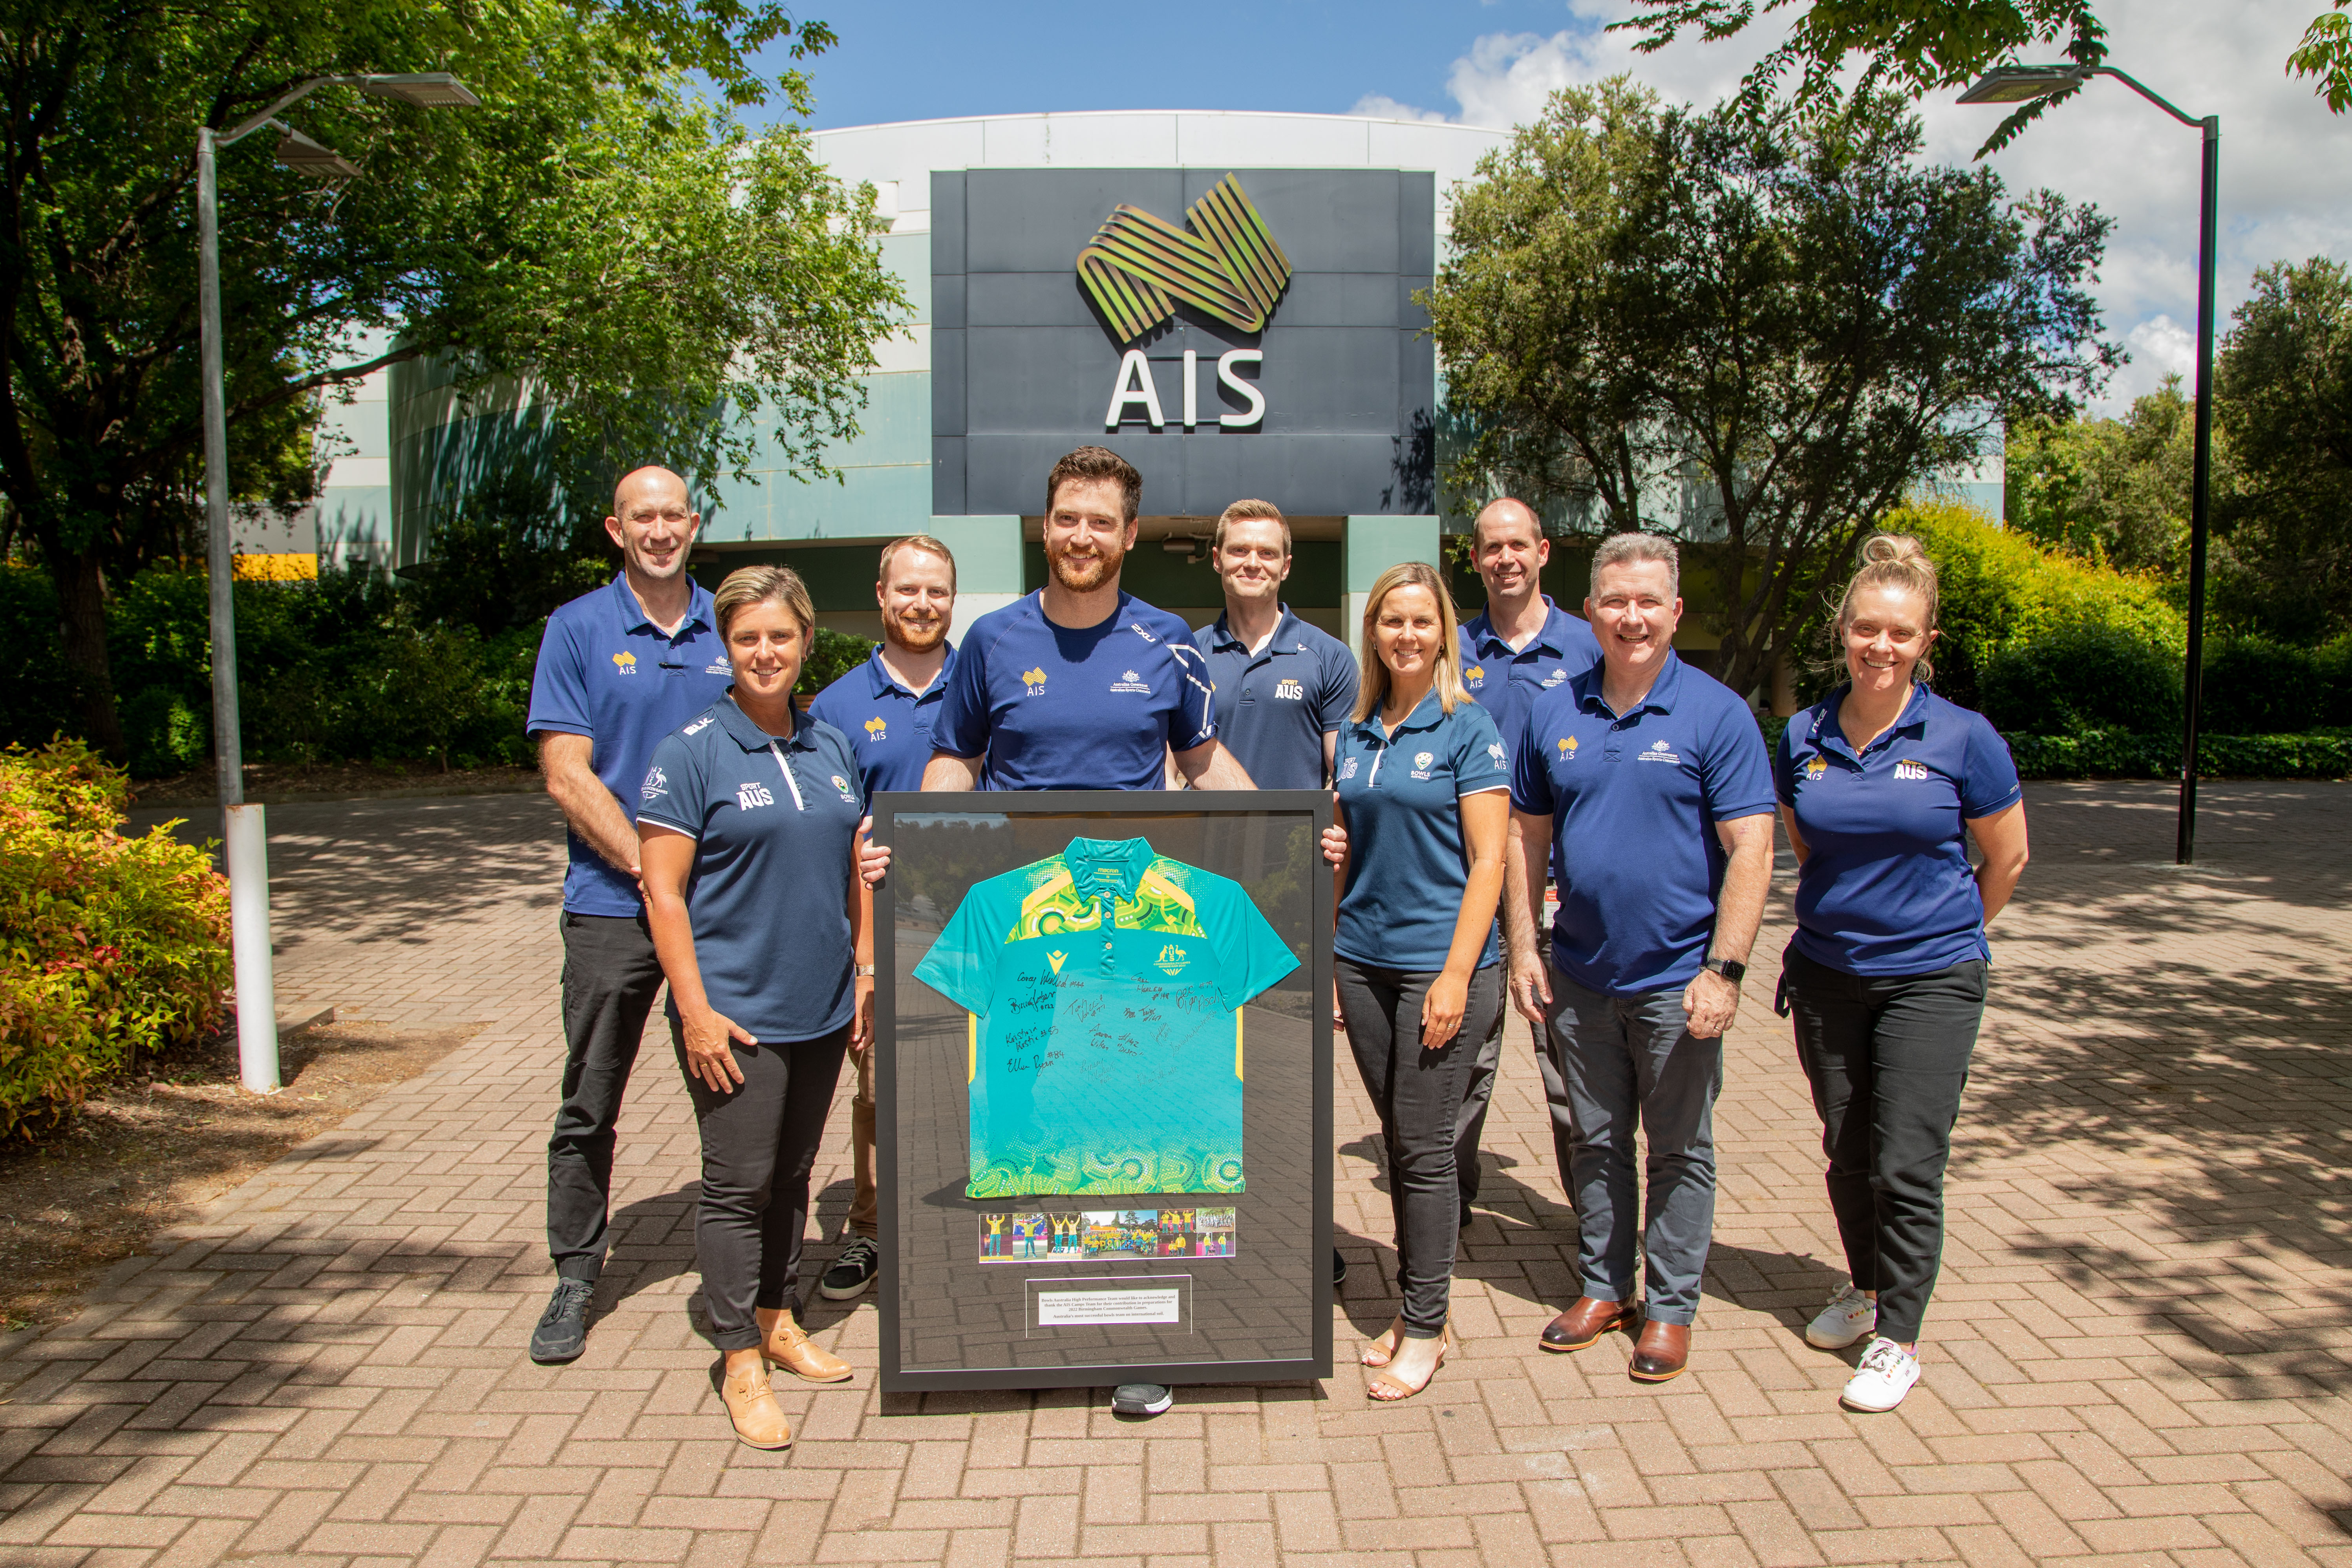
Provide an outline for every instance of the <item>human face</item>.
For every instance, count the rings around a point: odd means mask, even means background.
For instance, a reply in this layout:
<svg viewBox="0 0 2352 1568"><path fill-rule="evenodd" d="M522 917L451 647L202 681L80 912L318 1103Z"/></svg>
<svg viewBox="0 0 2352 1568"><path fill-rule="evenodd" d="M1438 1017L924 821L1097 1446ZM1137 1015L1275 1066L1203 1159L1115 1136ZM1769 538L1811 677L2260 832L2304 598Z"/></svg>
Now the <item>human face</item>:
<svg viewBox="0 0 2352 1568"><path fill-rule="evenodd" d="M739 702L747 696L759 701L788 700L807 657L810 632L788 606L772 599L742 606L736 611L727 631L727 647Z"/></svg>
<svg viewBox="0 0 2352 1568"><path fill-rule="evenodd" d="M1273 519L1241 519L1227 523L1223 545L1212 549L1211 561L1229 599L1247 602L1275 600L1291 568L1291 559L1284 546L1283 525Z"/></svg>
<svg viewBox="0 0 2352 1568"><path fill-rule="evenodd" d="M1135 542L1136 526L1125 519L1123 488L1116 479L1066 479L1058 486L1044 526L1044 550L1055 583L1068 592L1087 593L1108 586L1116 587L1124 556Z"/></svg>
<svg viewBox="0 0 2352 1568"><path fill-rule="evenodd" d="M1585 601L1585 614L1599 642L1611 674L1621 677L1652 675L1664 664L1682 612L1682 600L1675 594L1673 574L1664 562L1638 561L1614 563L1601 571L1593 596Z"/></svg>
<svg viewBox="0 0 2352 1568"><path fill-rule="evenodd" d="M1474 526L1475 563L1490 601L1516 601L1538 590L1540 567L1549 560L1549 543L1534 517L1522 507L1496 507L1482 513Z"/></svg>
<svg viewBox="0 0 2352 1568"><path fill-rule="evenodd" d="M1411 584L1392 589L1382 600L1372 626L1376 654L1395 680L1422 681L1433 676L1434 659L1444 651L1444 621L1434 595L1424 586Z"/></svg>
<svg viewBox="0 0 2352 1568"><path fill-rule="evenodd" d="M1926 627L1927 607L1922 595L1894 585L1877 584L1860 589L1851 597L1841 630L1847 669L1856 693L1877 694L1908 691L1915 668L1941 634Z"/></svg>
<svg viewBox="0 0 2352 1568"><path fill-rule="evenodd" d="M615 489L614 512L604 520L608 534L621 549L632 574L649 579L668 582L684 573L701 518L691 508L685 483L676 475L656 468L630 473Z"/></svg>
<svg viewBox="0 0 2352 1568"><path fill-rule="evenodd" d="M929 552L904 546L892 553L885 576L876 586L886 640L910 653L926 653L938 647L950 630L955 593L950 563Z"/></svg>

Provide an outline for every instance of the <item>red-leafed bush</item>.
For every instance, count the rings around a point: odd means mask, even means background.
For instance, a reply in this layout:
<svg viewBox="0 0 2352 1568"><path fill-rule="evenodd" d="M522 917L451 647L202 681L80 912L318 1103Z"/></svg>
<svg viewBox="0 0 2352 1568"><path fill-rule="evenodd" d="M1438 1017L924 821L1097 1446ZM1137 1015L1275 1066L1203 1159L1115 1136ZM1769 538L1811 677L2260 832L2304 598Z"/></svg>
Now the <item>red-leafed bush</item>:
<svg viewBox="0 0 2352 1568"><path fill-rule="evenodd" d="M122 836L125 776L79 742L60 740L36 752L11 746L0 752L0 1135L29 1132L57 1121L140 1051L161 1052L218 1026L230 971L228 888L203 851L179 844L161 826L140 838Z"/></svg>

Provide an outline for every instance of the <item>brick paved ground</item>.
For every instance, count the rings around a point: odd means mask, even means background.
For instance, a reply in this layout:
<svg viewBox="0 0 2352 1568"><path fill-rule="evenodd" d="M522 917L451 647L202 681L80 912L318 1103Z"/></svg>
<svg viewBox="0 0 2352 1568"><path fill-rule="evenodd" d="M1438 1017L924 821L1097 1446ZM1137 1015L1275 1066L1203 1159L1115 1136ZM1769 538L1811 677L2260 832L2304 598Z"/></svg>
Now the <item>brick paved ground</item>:
<svg viewBox="0 0 2352 1568"><path fill-rule="evenodd" d="M516 798L272 807L283 996L397 1024L484 1022L469 1047L237 1190L160 1254L120 1265L74 1321L0 1351L0 1563L25 1563L670 1562L1538 1563L2299 1562L2352 1563L2352 1261L2346 1246L2352 789L2329 785L2209 785L2200 870L2171 869L2169 795L2153 785L2038 786L2030 795L2037 858L1997 942L1996 1006L1971 1089L1951 1186L1954 1224L1921 1386L1894 1415L1841 1413L1843 1360L1804 1348L1797 1328L1840 1279L1807 1099L1762 985L1740 1018L1719 1125L1727 1173L1692 1373L1660 1389L1626 1380L1622 1341L1569 1359L1536 1354L1533 1336L1568 1291L1571 1237L1525 1049L1509 1057L1488 1138L1493 1164L1455 1295L1463 1350L1427 1395L1394 1409L1369 1407L1352 1366L1321 1385L1190 1391L1157 1422L1117 1422L1097 1393L884 1399L871 1384L783 1392L802 1443L782 1460L732 1443L690 1318L692 1127L667 1055L649 1060L624 1128L618 1246L588 1358L566 1370L533 1368L520 1350L544 1294L540 1165L555 1073L555 821L543 801ZM1338 1214L1356 1270L1334 1324L1343 1348L1382 1326L1390 1310L1364 1106L1342 1073ZM815 1315L823 1339L870 1369L877 1333L871 1300ZM828 1232L847 1202L840 1135L819 1174Z"/></svg>

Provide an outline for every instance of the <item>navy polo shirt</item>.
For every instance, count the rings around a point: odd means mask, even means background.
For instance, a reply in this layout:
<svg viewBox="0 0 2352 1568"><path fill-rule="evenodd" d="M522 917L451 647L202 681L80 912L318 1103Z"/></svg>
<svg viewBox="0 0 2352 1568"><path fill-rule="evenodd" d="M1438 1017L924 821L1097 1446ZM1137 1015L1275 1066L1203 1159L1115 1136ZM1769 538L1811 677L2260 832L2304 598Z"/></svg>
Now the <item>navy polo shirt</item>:
<svg viewBox="0 0 2352 1568"><path fill-rule="evenodd" d="M849 742L838 730L800 715L790 739L770 736L727 696L658 744L640 788L639 819L675 829L698 840L686 895L698 964L710 1005L768 1046L822 1037L846 1024L854 1008L854 943L846 904L855 864L855 833L866 808Z"/></svg>
<svg viewBox="0 0 2352 1568"><path fill-rule="evenodd" d="M1643 701L1624 716L1612 712L1601 695L1605 666L1599 664L1535 700L1513 760L1513 805L1519 811L1553 817L1552 874L1560 893L1552 946L1554 966L1589 991L1633 996L1682 987L1696 975L1706 957L1727 858L1716 828L1720 822L1773 812L1768 757L1758 723L1739 696L1671 654Z"/></svg>
<svg viewBox="0 0 2352 1568"><path fill-rule="evenodd" d="M1230 633L1225 615L1194 632L1192 639L1205 659L1214 690L1213 715L1218 736L1260 788L1322 788L1326 779L1321 738L1348 723L1358 691L1359 664L1343 643L1297 617L1285 605L1269 641L1255 655Z"/></svg>
<svg viewBox="0 0 2352 1568"><path fill-rule="evenodd" d="M526 733L558 732L589 737L592 769L632 819L638 803L637 788L658 741L708 708L732 683L732 671L716 626L710 593L693 584L688 610L675 635L666 636L649 622L624 575L561 606L548 619L536 665ZM562 907L571 913L634 918L642 907L635 879L614 868L577 835L567 833L569 855Z"/></svg>
<svg viewBox="0 0 2352 1568"><path fill-rule="evenodd" d="M1335 756L1335 784L1350 846L1346 882L1338 914L1334 952L1357 963L1419 973L1441 970L1450 952L1466 887L1470 861L1458 804L1461 796L1508 788L1507 754L1491 712L1472 702L1461 702L1447 715L1433 690L1388 735L1377 714L1340 729ZM1477 966L1495 963L1499 948L1491 924Z"/></svg>
<svg viewBox="0 0 2352 1568"><path fill-rule="evenodd" d="M1601 661L1598 640L1586 621L1559 607L1546 595L1547 616L1541 628L1524 648L1516 650L1494 631L1487 611L1461 625L1458 630L1462 682L1475 699L1492 711L1507 743L1517 741L1529 708L1538 692L1555 689Z"/></svg>
<svg viewBox="0 0 2352 1568"><path fill-rule="evenodd" d="M957 655L951 647L938 676L919 697L896 679L884 665L878 644L866 664L839 677L816 696L807 711L849 738L857 763L863 791L868 799L882 790L917 791L934 746L934 728Z"/></svg>
<svg viewBox="0 0 2352 1568"><path fill-rule="evenodd" d="M1115 613L1095 626L1076 630L1050 622L1042 610L1042 590L978 619L966 635L947 685L935 729L936 748L961 758L984 757L983 787L1006 790L1104 789L1159 790L1165 787L1165 751L1188 751L1216 736L1206 665L1181 621L1121 592Z"/></svg>
<svg viewBox="0 0 2352 1568"><path fill-rule="evenodd" d="M1774 780L1780 804L1791 810L1809 851L1796 885L1797 949L1823 966L1860 975L1910 975L1989 957L1981 898L1969 865L1964 824L2002 812L2022 799L2021 784L2007 744L1985 718L1916 686L1895 725L1855 755L1838 726L1843 687L1790 720L1774 752Z"/></svg>

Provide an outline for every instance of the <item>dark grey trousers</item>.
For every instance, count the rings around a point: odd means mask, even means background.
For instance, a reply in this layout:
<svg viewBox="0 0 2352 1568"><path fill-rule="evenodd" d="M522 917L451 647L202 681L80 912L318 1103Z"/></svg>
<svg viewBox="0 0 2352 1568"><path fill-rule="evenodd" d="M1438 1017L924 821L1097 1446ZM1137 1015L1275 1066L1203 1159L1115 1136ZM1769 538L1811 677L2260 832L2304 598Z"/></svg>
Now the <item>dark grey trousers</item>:
<svg viewBox="0 0 2352 1568"><path fill-rule="evenodd" d="M694 1104L702 1146L702 1176L696 1226L698 1258L712 1341L723 1352L749 1348L761 1342L754 1308L799 1311L798 1278L810 1202L810 1178L846 1051L848 1026L819 1038L786 1045L734 1046L734 1058L745 1080L725 1095L713 1090L686 1069L682 1043L677 1052Z"/></svg>
<svg viewBox="0 0 2352 1568"><path fill-rule="evenodd" d="M1465 1220L1479 1192L1482 1170L1478 1151L1501 1057L1504 1031L1511 1013L1507 1005L1498 1011L1493 1026L1481 1042L1473 1061L1456 1128L1455 1164L1461 1215Z"/></svg>
<svg viewBox="0 0 2352 1568"><path fill-rule="evenodd" d="M561 1277L593 1282L600 1275L607 1251L610 1191L617 1119L646 1022L664 979L644 916L611 917L564 912L559 918L564 950L561 1006L568 1047L561 1102L548 1148L547 1228L550 1252Z"/></svg>
<svg viewBox="0 0 2352 1568"><path fill-rule="evenodd" d="M1644 1316L1664 1323L1689 1325L1695 1319L1711 1234L1717 1175L1710 1114L1723 1079L1721 1039L1699 1040L1687 1032L1681 989L1617 997L1585 989L1553 967L1544 1078L1558 1143L1567 1150L1563 1180L1578 1215L1580 1293L1598 1300L1632 1300L1637 1231L1642 1235L1646 1277ZM1643 1227L1634 1163L1637 1128L1647 1134L1647 1224Z"/></svg>
<svg viewBox="0 0 2352 1568"><path fill-rule="evenodd" d="M1784 955L1782 991L1822 1126L1828 1193L1856 1289L1878 1292L1877 1334L1904 1344L1916 1342L1939 1268L1944 1232L1943 1184L1950 1142L1987 997L1990 966L1979 960L1914 976L1856 976L1818 963L1791 948Z"/></svg>
<svg viewBox="0 0 2352 1568"><path fill-rule="evenodd" d="M1479 968L1471 979L1462 1026L1444 1047L1423 1048L1419 1020L1427 992L1437 974L1359 964L1344 958L1337 959L1339 1003L1361 1080L1381 1121L1399 1266L1400 1314L1408 1338L1436 1338L1446 1322L1462 1199L1454 1161L1463 1102L1481 1049L1496 1028L1503 1000L1500 964Z"/></svg>

